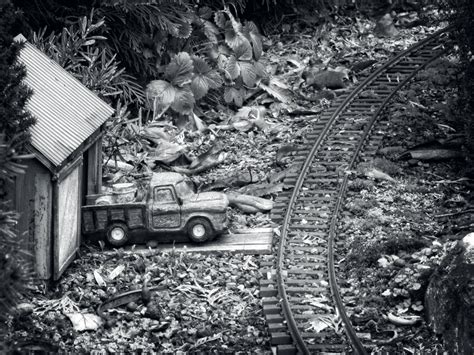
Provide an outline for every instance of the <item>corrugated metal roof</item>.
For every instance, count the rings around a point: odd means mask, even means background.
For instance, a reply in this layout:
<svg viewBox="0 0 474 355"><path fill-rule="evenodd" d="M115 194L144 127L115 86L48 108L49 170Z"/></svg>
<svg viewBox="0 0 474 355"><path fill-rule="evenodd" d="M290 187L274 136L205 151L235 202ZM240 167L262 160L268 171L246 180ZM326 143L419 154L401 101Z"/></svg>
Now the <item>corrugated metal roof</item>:
<svg viewBox="0 0 474 355"><path fill-rule="evenodd" d="M31 128L32 140L32 146L42 154L56 167L60 165L92 134L111 116L114 110L54 61L30 43L26 42L19 55L19 61L26 66L27 73L24 83L33 90L33 94L27 104L27 108L37 119L36 125ZM25 41L24 37L20 35L14 39L20 41Z"/></svg>

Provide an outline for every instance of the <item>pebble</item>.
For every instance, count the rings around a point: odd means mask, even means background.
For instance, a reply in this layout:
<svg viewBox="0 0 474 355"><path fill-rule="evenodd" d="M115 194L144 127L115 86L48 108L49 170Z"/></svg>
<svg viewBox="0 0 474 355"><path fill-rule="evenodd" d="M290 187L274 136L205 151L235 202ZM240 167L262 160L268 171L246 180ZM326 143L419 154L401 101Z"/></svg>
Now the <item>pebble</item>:
<svg viewBox="0 0 474 355"><path fill-rule="evenodd" d="M97 289L96 292L97 292L97 296L102 300L104 300L108 298L106 291L102 289Z"/></svg>
<svg viewBox="0 0 474 355"><path fill-rule="evenodd" d="M407 162L409 166L417 166L419 162L419 160L415 159L409 159L411 160L407 160L409 161Z"/></svg>
<svg viewBox="0 0 474 355"><path fill-rule="evenodd" d="M154 249L158 247L158 242L155 240L151 240L146 243L147 247Z"/></svg>
<svg viewBox="0 0 474 355"><path fill-rule="evenodd" d="M134 312L138 307L138 305L134 302L129 302L127 305L127 310L131 311L129 312Z"/></svg>
<svg viewBox="0 0 474 355"><path fill-rule="evenodd" d="M398 258L393 261L393 265L394 265L398 267L405 267L406 263L406 261L404 259Z"/></svg>
<svg viewBox="0 0 474 355"><path fill-rule="evenodd" d="M419 264L417 266L416 264L416 269L417 267L418 271L422 272L426 271L431 270L431 267L427 265Z"/></svg>

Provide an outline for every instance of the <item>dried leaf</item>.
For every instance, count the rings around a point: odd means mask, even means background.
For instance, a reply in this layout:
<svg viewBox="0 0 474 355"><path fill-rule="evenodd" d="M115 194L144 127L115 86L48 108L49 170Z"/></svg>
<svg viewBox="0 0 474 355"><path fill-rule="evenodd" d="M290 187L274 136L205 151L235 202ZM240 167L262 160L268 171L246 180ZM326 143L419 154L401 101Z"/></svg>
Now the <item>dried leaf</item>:
<svg viewBox="0 0 474 355"><path fill-rule="evenodd" d="M113 280L114 279L122 273L125 268L126 267L122 264L120 264L111 271L108 276L109 280Z"/></svg>
<svg viewBox="0 0 474 355"><path fill-rule="evenodd" d="M180 157L184 153L186 148L180 144L169 142L162 139L155 151L149 154L149 158L155 161L160 161L166 163L170 163L174 161Z"/></svg>
<svg viewBox="0 0 474 355"><path fill-rule="evenodd" d="M98 285L102 287L106 286L106 283L102 276L100 274L98 270L94 270L93 274L96 281Z"/></svg>
<svg viewBox="0 0 474 355"><path fill-rule="evenodd" d="M102 319L98 316L94 314L88 313L82 313L76 312L78 313L69 313L65 315L71 320L73 326L76 331L97 330L102 324Z"/></svg>

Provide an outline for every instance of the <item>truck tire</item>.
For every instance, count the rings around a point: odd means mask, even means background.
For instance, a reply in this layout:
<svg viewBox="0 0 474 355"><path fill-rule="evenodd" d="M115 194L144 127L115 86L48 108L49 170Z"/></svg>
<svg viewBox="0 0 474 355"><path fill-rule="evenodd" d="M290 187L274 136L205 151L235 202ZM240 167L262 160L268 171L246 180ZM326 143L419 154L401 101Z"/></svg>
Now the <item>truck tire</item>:
<svg viewBox="0 0 474 355"><path fill-rule="evenodd" d="M213 228L208 220L204 218L195 218L188 222L187 229L187 233L189 237L193 242L200 243L206 242L212 238L214 234Z"/></svg>
<svg viewBox="0 0 474 355"><path fill-rule="evenodd" d="M114 223L108 228L107 235L107 242L113 246L118 247L125 245L128 240L128 229L126 225L122 223Z"/></svg>

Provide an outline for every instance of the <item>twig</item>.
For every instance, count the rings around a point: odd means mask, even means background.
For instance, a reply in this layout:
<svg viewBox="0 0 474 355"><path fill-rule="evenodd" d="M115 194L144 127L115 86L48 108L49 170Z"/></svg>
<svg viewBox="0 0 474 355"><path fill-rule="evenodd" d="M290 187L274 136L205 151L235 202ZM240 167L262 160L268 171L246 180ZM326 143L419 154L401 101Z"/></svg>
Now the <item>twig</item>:
<svg viewBox="0 0 474 355"><path fill-rule="evenodd" d="M469 178L463 177L465 178L460 178L456 180L445 180L435 181L435 183L440 184L452 184L465 182L469 181L473 181L474 180Z"/></svg>
<svg viewBox="0 0 474 355"><path fill-rule="evenodd" d="M466 209L468 210L464 210L450 213L436 215L433 217L437 218L441 218L446 217L453 216L461 214L470 213L474 213L474 209Z"/></svg>

